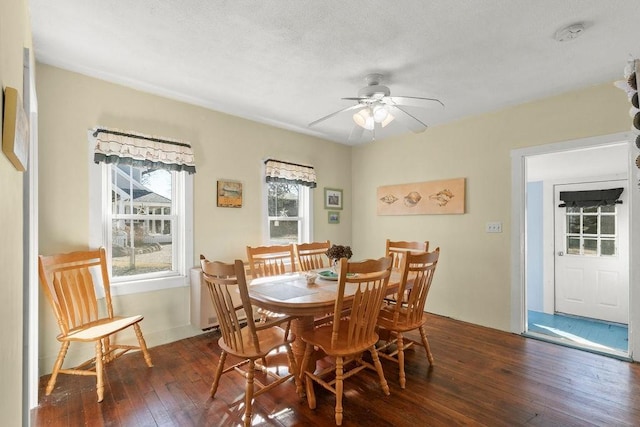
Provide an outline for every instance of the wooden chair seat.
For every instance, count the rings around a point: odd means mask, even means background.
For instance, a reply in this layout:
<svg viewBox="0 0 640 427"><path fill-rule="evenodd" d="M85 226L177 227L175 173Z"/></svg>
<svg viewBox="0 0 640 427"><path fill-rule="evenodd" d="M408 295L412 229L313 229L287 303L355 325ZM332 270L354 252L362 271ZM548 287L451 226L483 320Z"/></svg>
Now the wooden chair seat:
<svg viewBox="0 0 640 427"><path fill-rule="evenodd" d="M110 319L102 319L92 322L90 322L81 327L70 330L68 334L64 335L59 335L58 339L62 341L94 341L106 337L122 330L142 320L144 316L138 315L134 316L126 317L117 316Z"/></svg>
<svg viewBox="0 0 640 427"><path fill-rule="evenodd" d="M130 350L140 350L148 367L153 367L140 326L143 316L139 315L125 317L114 315L110 290L110 280L107 268L106 253L104 247L96 250L79 251L65 254L46 256L39 256L39 274L44 293L52 308L61 332L56 338L62 343L45 391L46 396L52 393L59 374L84 375L96 375L96 390L99 403L104 399L104 365L113 361ZM95 356L73 368L63 368L63 363L71 342L95 342ZM138 346L115 343L111 340L115 334L131 327L138 341ZM97 269L105 297L106 316L100 317L98 311L98 302L95 291L94 275Z"/></svg>
<svg viewBox="0 0 640 427"><path fill-rule="evenodd" d="M383 307L380 312L377 323L380 328L393 329L397 331L406 332L417 329L420 326L426 323L427 319L426 312L418 318L412 318L405 309L404 312L400 311L396 317L395 310Z"/></svg>
<svg viewBox="0 0 640 427"><path fill-rule="evenodd" d="M244 348L239 351L227 345L223 336L219 339L218 343L221 349L240 358L253 359L261 359L266 357L273 350L283 346L285 342L293 343L295 336L286 330L276 325L272 324L269 327L261 330L256 330L255 333L259 346L255 345L251 328L245 328L241 329L241 336L240 340L245 343Z"/></svg>
<svg viewBox="0 0 640 427"><path fill-rule="evenodd" d="M333 356L348 356L354 354L353 346L346 340L338 341L332 345L332 339L335 328L331 327L326 327L322 328L317 328L302 335L302 341L311 342L322 351ZM341 319L337 329L339 336L348 336L350 323L348 319ZM378 334L373 334L366 340L362 341L361 346L367 349L378 341Z"/></svg>

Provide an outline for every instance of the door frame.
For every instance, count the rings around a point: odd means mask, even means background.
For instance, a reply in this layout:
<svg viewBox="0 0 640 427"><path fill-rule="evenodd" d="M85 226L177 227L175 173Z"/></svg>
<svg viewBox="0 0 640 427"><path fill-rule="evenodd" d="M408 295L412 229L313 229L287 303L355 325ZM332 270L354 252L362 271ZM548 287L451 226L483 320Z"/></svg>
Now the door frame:
<svg viewBox="0 0 640 427"><path fill-rule="evenodd" d="M630 131L608 135L578 139L513 150L511 152L511 179L512 185L511 227L513 231L511 235L511 317L510 328L512 333L523 334L526 329L526 194L526 160L528 156L548 154L587 148L601 147L627 141L628 151L629 211L629 327L629 357L633 359L633 354L640 354L640 330L636 330L635 325L640 324L640 259L634 259L634 254L640 254L640 221L635 218L634 212L640 212L640 191L636 182L638 175L635 166L635 155L633 142L637 136Z"/></svg>

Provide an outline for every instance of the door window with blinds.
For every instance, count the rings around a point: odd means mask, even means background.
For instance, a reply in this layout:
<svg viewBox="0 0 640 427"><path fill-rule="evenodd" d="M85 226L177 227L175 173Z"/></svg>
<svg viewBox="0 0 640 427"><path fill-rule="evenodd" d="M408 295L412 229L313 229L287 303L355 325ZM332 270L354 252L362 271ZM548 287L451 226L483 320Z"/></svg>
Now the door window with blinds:
<svg viewBox="0 0 640 427"><path fill-rule="evenodd" d="M617 253L616 247L617 235L617 230L616 205L609 205L605 206L583 207L566 207L565 240L566 247L565 252L569 255L602 256L615 256Z"/></svg>

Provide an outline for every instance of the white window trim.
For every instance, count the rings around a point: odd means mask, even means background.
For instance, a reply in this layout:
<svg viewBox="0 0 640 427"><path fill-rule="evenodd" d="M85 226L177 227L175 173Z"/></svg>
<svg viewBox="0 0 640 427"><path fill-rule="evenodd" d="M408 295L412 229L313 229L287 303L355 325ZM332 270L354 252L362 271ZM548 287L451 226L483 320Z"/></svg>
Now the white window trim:
<svg viewBox="0 0 640 427"><path fill-rule="evenodd" d="M178 227L184 238L174 248L177 255L177 274L158 278L150 278L131 280L124 278L111 278L111 292L113 296L124 295L161 290L172 288L189 286L189 272L193 257L193 175L181 172L179 179L184 179L184 194L178 194L182 185L175 185L177 201L184 196L184 203L178 203L178 210L184 210L177 212L179 218L183 218ZM108 187L109 164L95 164L93 160L95 141L91 131L87 132L90 141L89 158L89 247L94 248L102 246L109 248L111 236L103 225L111 208L109 200ZM101 286L97 291L99 299L104 296L104 292Z"/></svg>

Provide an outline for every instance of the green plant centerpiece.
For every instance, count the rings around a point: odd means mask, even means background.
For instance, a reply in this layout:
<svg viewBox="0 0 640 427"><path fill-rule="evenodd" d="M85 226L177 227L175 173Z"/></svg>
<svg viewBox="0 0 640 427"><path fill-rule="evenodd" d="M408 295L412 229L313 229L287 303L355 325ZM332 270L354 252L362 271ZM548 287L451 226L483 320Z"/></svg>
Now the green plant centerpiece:
<svg viewBox="0 0 640 427"><path fill-rule="evenodd" d="M336 245L332 245L326 252L327 257L330 259L333 270L337 274L338 263L341 258L345 258L350 259L353 254L350 246Z"/></svg>

